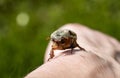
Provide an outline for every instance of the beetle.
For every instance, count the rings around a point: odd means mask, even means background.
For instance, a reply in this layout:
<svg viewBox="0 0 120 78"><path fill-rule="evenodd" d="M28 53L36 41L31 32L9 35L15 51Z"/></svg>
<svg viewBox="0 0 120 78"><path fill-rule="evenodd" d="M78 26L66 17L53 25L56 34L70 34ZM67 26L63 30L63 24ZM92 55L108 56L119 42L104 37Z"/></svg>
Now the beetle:
<svg viewBox="0 0 120 78"><path fill-rule="evenodd" d="M74 48L76 47L81 48L79 49L85 51L85 49L79 46L79 44L77 42L77 37L76 33L68 29L60 29L55 31L51 34L50 38L53 43L51 47L52 47L52 48L49 55L51 56L49 57L48 61L54 57L54 50L60 50L71 49L71 53L72 53Z"/></svg>

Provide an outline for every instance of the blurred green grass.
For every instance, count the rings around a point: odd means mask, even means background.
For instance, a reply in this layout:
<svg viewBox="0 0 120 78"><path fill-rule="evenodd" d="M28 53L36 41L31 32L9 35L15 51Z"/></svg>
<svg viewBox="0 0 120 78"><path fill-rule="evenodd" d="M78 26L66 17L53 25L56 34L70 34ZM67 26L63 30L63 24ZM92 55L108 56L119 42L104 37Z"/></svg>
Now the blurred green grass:
<svg viewBox="0 0 120 78"><path fill-rule="evenodd" d="M1 78L21 78L25 76L25 75L39 66L43 63L44 53L47 46L48 42L46 39L50 34L51 33L62 25L66 24L67 23L79 23L90 27L91 28L101 31L114 37L119 40L120 40L120 1L118 0L50 0L52 1L46 0L0 0L0 70ZM30 19L27 25L22 26L17 23L16 20L17 16L21 13L26 13Z"/></svg>

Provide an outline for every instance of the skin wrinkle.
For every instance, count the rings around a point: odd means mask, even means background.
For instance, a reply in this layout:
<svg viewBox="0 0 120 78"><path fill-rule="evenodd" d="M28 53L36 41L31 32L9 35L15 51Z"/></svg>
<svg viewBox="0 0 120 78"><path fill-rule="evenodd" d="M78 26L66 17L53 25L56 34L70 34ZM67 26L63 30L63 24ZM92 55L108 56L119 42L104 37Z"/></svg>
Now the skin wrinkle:
<svg viewBox="0 0 120 78"><path fill-rule="evenodd" d="M115 77L115 73L113 72L112 68L111 68L110 63L104 60L102 60L102 62L101 63L98 62L98 63L96 63L97 65L91 74L91 76L93 76L93 78L117 78ZM106 77L108 75L108 77ZM98 60L99 61L99 60ZM107 70L108 70L108 71ZM106 71L107 71L107 72Z"/></svg>
<svg viewBox="0 0 120 78"><path fill-rule="evenodd" d="M109 62L108 66L109 66L110 69L114 75L114 78L118 78L117 77L114 70L112 69L114 69L113 64Z"/></svg>
<svg viewBox="0 0 120 78"><path fill-rule="evenodd" d="M116 51L116 53L114 55L115 60L120 64L120 52L118 51Z"/></svg>
<svg viewBox="0 0 120 78"><path fill-rule="evenodd" d="M119 44L118 43L113 40L115 39L110 40L109 38L108 40L110 44L111 42L112 47L114 47L114 49L112 53L111 51L111 55L114 59L115 58L115 60L119 62L118 60L120 60L120 48L117 48L117 47ZM119 57L119 59L116 59L117 58ZM118 55L118 56L117 57L117 55Z"/></svg>

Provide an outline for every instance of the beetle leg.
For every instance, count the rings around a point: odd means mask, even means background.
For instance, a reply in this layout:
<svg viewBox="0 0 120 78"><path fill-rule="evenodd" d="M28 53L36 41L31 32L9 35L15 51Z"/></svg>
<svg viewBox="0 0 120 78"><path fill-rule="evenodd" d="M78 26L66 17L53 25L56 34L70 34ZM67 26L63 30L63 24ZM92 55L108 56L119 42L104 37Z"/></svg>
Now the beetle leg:
<svg viewBox="0 0 120 78"><path fill-rule="evenodd" d="M77 47L84 51L85 51L85 49L81 47L77 44Z"/></svg>
<svg viewBox="0 0 120 78"><path fill-rule="evenodd" d="M52 48L49 55L51 56L49 58L48 61L54 57L54 49Z"/></svg>
<svg viewBox="0 0 120 78"><path fill-rule="evenodd" d="M75 48L71 48L71 55L73 53L73 49Z"/></svg>
<svg viewBox="0 0 120 78"><path fill-rule="evenodd" d="M87 51L85 49L79 46L80 45L76 43L78 42L75 42L78 48L80 48L80 50Z"/></svg>

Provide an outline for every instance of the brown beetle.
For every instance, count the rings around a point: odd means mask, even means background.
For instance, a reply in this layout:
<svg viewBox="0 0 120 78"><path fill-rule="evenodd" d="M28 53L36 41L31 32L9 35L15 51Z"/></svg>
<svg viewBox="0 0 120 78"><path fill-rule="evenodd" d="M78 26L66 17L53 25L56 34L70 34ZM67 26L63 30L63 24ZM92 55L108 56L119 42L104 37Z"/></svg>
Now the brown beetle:
<svg viewBox="0 0 120 78"><path fill-rule="evenodd" d="M61 29L59 30L58 30L52 33L50 39L52 40L53 44L52 43L52 48L49 55L51 56L49 57L48 61L54 57L54 50L60 50L71 49L71 54L73 50L75 47L81 48L80 49L85 51L85 49L79 46L76 41L77 40L77 36L75 32L72 31L67 29L62 29L64 30Z"/></svg>

